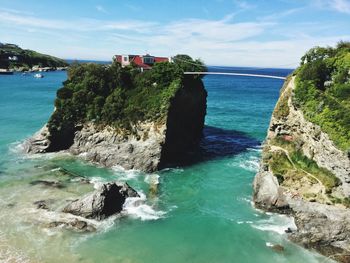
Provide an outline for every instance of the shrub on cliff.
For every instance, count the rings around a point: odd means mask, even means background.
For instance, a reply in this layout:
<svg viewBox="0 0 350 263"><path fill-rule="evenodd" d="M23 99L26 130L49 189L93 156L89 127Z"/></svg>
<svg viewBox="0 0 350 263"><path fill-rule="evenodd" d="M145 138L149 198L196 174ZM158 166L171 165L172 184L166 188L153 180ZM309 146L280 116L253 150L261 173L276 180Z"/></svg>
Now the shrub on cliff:
<svg viewBox="0 0 350 263"><path fill-rule="evenodd" d="M341 42L334 48L313 48L303 56L300 68L296 72L296 85L294 101L295 105L302 109L306 118L320 126L330 137L338 147L343 150L350 149L350 43L346 42Z"/></svg>
<svg viewBox="0 0 350 263"><path fill-rule="evenodd" d="M52 115L48 123L48 126L51 136L61 136L61 134L71 134L78 125L90 120L97 124L108 125L123 128L129 128L130 124L140 121L149 120L160 121L164 120L172 98L183 85L184 77L183 72L190 69L200 71L205 69L203 63L198 60L193 60L188 56L176 56L173 63L167 62L156 63L151 70L143 72L132 66L123 68L119 63L115 62L110 66L95 64L73 64L68 71L68 79L64 82L64 86L57 91L57 97L55 101L56 110ZM200 77L190 75L185 78L197 79Z"/></svg>

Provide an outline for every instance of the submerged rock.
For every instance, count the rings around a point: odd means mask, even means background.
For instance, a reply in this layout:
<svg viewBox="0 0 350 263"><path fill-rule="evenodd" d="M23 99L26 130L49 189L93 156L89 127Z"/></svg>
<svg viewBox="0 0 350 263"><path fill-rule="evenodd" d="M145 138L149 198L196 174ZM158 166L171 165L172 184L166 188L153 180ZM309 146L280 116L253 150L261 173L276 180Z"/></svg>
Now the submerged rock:
<svg viewBox="0 0 350 263"><path fill-rule="evenodd" d="M83 220L75 219L71 220L63 221L54 221L49 223L45 225L45 227L50 228L61 227L78 232L92 232L96 231L96 228L94 226Z"/></svg>
<svg viewBox="0 0 350 263"><path fill-rule="evenodd" d="M32 185L41 185L49 187L58 188L64 188L64 186L61 182L57 181L40 180L36 180L29 183Z"/></svg>
<svg viewBox="0 0 350 263"><path fill-rule="evenodd" d="M47 202L48 201L42 200L38 200L40 201L35 201L33 204L35 205L37 209L48 209Z"/></svg>
<svg viewBox="0 0 350 263"><path fill-rule="evenodd" d="M284 252L284 247L282 245L276 244L274 245L272 245L271 248L273 251L280 253Z"/></svg>
<svg viewBox="0 0 350 263"><path fill-rule="evenodd" d="M74 215L100 220L108 217L121 211L126 198L131 197L139 197L138 193L126 183L108 183L103 185L93 193L88 194L80 199L74 201L67 205L63 210L63 212L70 213Z"/></svg>
<svg viewBox="0 0 350 263"><path fill-rule="evenodd" d="M52 199L47 199L43 200L40 200L33 202L33 205L38 209L40 209L49 210L51 205L54 203L55 203L56 200Z"/></svg>

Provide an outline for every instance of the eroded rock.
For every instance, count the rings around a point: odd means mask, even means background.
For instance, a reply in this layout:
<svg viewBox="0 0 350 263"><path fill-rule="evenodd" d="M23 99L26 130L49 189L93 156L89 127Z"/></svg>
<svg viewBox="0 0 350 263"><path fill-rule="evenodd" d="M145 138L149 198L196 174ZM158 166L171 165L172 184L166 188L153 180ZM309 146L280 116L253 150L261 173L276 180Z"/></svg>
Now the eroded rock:
<svg viewBox="0 0 350 263"><path fill-rule="evenodd" d="M138 193L126 183L108 183L104 184L95 191L79 199L72 202L66 206L63 210L63 212L70 213L74 215L100 220L108 217L114 214L121 212L126 198L131 197L139 197Z"/></svg>

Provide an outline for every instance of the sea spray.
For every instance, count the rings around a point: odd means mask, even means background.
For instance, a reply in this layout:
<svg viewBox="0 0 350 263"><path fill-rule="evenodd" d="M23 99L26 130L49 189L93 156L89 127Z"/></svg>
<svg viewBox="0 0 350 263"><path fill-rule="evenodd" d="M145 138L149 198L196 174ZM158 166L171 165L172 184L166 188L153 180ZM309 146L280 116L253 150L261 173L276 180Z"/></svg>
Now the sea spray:
<svg viewBox="0 0 350 263"><path fill-rule="evenodd" d="M260 230L265 231L272 231L282 235L283 234L285 234L286 229L296 230L297 228L294 221L294 218L290 216L277 214L272 214L266 219L262 219L255 222L252 226L253 227Z"/></svg>
<svg viewBox="0 0 350 263"><path fill-rule="evenodd" d="M141 197L131 197L127 198L125 202L123 207L124 213L132 218L137 218L143 220L141 221L150 220L156 220L164 217L166 213L166 212L159 210L154 209L154 205L150 205L146 203L147 197L146 199L146 195L142 192L138 192L140 196Z"/></svg>

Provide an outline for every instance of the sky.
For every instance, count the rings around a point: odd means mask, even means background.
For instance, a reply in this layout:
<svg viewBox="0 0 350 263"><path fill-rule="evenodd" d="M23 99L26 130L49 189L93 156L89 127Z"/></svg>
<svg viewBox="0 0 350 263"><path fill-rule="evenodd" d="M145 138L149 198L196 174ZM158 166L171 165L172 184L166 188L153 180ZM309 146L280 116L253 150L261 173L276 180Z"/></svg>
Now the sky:
<svg viewBox="0 0 350 263"><path fill-rule="evenodd" d="M158 56L173 56L177 54L187 54L195 58L200 58L208 65L274 67L292 68L298 65L301 56L309 49L315 46L334 46L339 40L350 41L350 0L261 0L257 1L245 0L88 0L63 0L57 1L39 0L0 0L0 42L17 44L23 48L30 49L67 59L110 60L114 54L143 54L148 53Z"/></svg>

